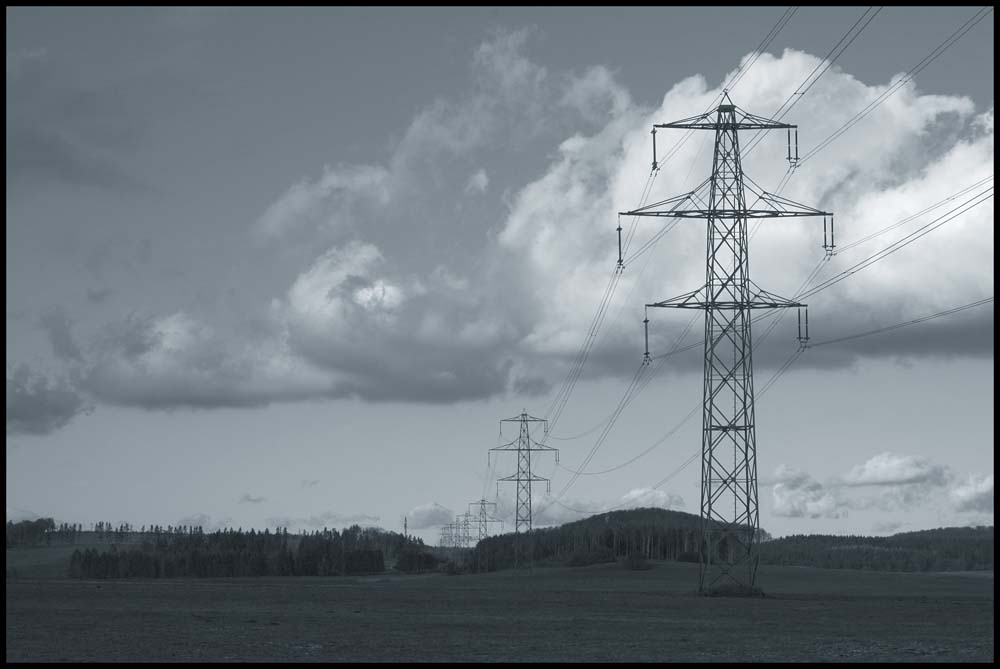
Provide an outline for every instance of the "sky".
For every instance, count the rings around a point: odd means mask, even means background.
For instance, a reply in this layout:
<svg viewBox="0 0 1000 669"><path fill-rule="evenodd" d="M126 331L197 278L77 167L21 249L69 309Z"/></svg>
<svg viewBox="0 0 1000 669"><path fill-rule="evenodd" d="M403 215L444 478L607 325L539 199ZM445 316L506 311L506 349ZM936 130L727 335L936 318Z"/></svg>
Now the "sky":
<svg viewBox="0 0 1000 669"><path fill-rule="evenodd" d="M661 168L651 175L651 126L706 112L728 84L733 103L765 118L795 100L782 121L798 125L802 163L786 178L784 133L744 137L744 172L764 189L834 214L839 254L825 261L819 219L765 220L751 237L750 268L756 285L790 298L815 268L816 283L844 272L979 195L974 204L892 254L809 297L810 334L815 344L927 316L993 296L993 12L932 59L924 60L980 8L919 7L817 7L663 8L7 8L6 518L50 516L60 521L311 529L359 524L409 530L434 543L440 526L481 498L499 502L499 517L512 518L512 455L486 452L517 434L498 421L525 412L550 419L548 442L561 456L537 455L533 469L552 483L535 487L535 526L564 522L615 507L654 506L698 513L699 453L702 353L696 347L643 369L644 390L604 429L643 359L643 305L696 289L705 282L704 221L637 218L629 256L597 333L591 326L617 262L617 213L692 190L710 175L713 137L662 130L656 135ZM802 533L871 534L993 523L993 302L889 332L809 348L768 385L797 348L794 317L754 328L760 525L774 536ZM652 309L649 339L653 356L697 342L700 320L684 339L687 313ZM555 402L581 348L593 336L592 349L561 413ZM865 25L826 71L823 61L856 25ZM839 135L858 112L871 111Z"/></svg>

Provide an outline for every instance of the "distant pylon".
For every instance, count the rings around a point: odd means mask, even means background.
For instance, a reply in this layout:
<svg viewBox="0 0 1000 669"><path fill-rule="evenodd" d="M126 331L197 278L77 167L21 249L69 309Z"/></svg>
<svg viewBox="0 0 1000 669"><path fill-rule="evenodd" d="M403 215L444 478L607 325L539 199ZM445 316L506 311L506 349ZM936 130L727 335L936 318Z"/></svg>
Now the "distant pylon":
<svg viewBox="0 0 1000 669"><path fill-rule="evenodd" d="M788 159L794 168L798 161L797 127L750 114L734 105L725 91L721 105L707 114L653 127L715 131L715 144L712 176L695 190L621 215L708 219L706 283L701 289L646 306L705 310L701 496L701 537L699 591L707 594L726 584L755 591L758 560L759 522L754 400L750 317L752 309L805 308L803 304L774 295L758 287L749 277L747 220L751 218L822 216L831 220L830 244L823 245L832 249L832 215L759 189L748 177L745 183L741 163L738 130L788 129ZM708 184L710 196L707 208L697 193ZM792 154L791 130L796 129L795 158ZM800 324L799 343L809 337ZM747 209L746 190L756 199Z"/></svg>
<svg viewBox="0 0 1000 669"><path fill-rule="evenodd" d="M477 511L473 514L477 519L478 536L477 541L481 541L489 535L489 525L495 523L500 524L502 529L503 521L495 518L487 512L487 508L492 506L494 514L497 506L495 502L489 502L483 498L475 502L469 503L469 508Z"/></svg>
<svg viewBox="0 0 1000 669"><path fill-rule="evenodd" d="M443 547L453 548L458 547L460 535L459 534L458 524L453 522L442 526L440 544Z"/></svg>
<svg viewBox="0 0 1000 669"><path fill-rule="evenodd" d="M490 449L490 451L516 451L518 459L518 473L496 480L499 494L499 482L517 482L517 498L515 514L515 532L514 541L515 567L531 566L532 552L527 542L523 541L521 535L530 533L532 529L532 498L531 483L545 481L550 492L550 480L533 474L531 468L532 462L531 453L541 451L554 452L558 464L558 449L542 444L530 438L529 424L535 422L543 423L544 432L547 433L547 420L531 416L524 411L520 415L500 421L500 431L502 437L502 427L505 422L519 422L519 434L516 439L506 444Z"/></svg>
<svg viewBox="0 0 1000 669"><path fill-rule="evenodd" d="M458 534L457 545L464 548L470 547L472 540L472 527L474 515L467 512L456 517L456 525L458 529Z"/></svg>

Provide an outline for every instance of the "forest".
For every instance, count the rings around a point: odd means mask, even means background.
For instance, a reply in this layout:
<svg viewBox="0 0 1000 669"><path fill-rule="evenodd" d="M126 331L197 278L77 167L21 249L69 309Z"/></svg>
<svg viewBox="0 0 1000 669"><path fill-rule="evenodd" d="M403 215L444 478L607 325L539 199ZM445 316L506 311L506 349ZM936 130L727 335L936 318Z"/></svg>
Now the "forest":
<svg viewBox="0 0 1000 669"><path fill-rule="evenodd" d="M356 525L341 531L327 529L304 534L290 534L285 530L263 532L235 530L226 530L206 534L196 527L185 533L163 534L138 546L125 548L113 545L109 550L77 549L71 557L69 572L70 578L131 578L302 576L335 576L380 573L385 571L388 560L400 571L416 572L434 569L438 561L428 554L421 540L374 528L362 528Z"/></svg>
<svg viewBox="0 0 1000 669"><path fill-rule="evenodd" d="M761 564L808 566L817 567L901 571L938 571L993 570L994 527L990 527L956 527L901 533L886 537L817 535L795 535L762 543L759 550Z"/></svg>

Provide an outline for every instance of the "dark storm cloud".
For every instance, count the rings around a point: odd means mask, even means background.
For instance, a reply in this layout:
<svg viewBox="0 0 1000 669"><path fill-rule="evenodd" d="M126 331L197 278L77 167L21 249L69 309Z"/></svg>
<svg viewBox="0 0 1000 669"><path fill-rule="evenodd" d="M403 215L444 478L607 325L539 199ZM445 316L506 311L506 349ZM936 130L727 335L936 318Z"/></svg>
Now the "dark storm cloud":
<svg viewBox="0 0 1000 669"><path fill-rule="evenodd" d="M54 353L59 358L72 361L79 361L82 357L81 352L74 340L71 329L72 323L64 309L54 309L41 316L41 324L47 333Z"/></svg>
<svg viewBox="0 0 1000 669"><path fill-rule="evenodd" d="M6 380L6 434L20 434L43 435L63 427L71 421L77 414L89 411L89 406L79 392L68 381L51 379L32 371L26 364L20 364L9 370Z"/></svg>

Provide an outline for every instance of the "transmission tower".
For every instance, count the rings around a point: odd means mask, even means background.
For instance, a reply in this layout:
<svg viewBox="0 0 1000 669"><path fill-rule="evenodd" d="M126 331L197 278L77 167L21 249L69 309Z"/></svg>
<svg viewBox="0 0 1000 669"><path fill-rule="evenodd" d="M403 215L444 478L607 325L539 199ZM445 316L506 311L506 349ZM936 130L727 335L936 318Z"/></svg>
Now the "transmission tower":
<svg viewBox="0 0 1000 669"><path fill-rule="evenodd" d="M455 527L453 523L450 523L442 526L440 539L438 544L443 547L455 547Z"/></svg>
<svg viewBox="0 0 1000 669"><path fill-rule="evenodd" d="M479 513L473 516L477 517L478 535L478 541L481 541L489 535L489 525L499 523L502 529L503 521L495 518L487 512L487 508L491 506L495 514L497 506L495 502L489 502L483 498L475 502L469 503L470 509L477 509Z"/></svg>
<svg viewBox="0 0 1000 669"><path fill-rule="evenodd" d="M470 547L472 540L472 526L475 516L467 511L466 513L456 516L457 538L456 544L460 547L466 548Z"/></svg>
<svg viewBox="0 0 1000 669"><path fill-rule="evenodd" d="M798 160L797 126L755 116L736 106L725 91L720 105L709 113L653 127L654 170L656 166L655 129L661 128L715 131L715 143L712 176L694 191L631 211L622 215L707 219L706 285L695 291L646 306L705 310L701 500L701 537L699 591L706 594L726 586L755 591L758 560L759 522L751 326L751 309L803 308L807 306L767 292L750 281L747 221L758 218L821 216L832 225L832 215L764 191L742 172L738 131L788 129L788 160L793 169ZM705 185L711 186L708 204L697 194ZM799 323L800 344L809 336ZM645 357L648 362L648 314ZM755 197L748 209L747 195ZM792 129L795 133L793 158Z"/></svg>
<svg viewBox="0 0 1000 669"><path fill-rule="evenodd" d="M517 496L515 518L515 532L514 541L515 567L528 566L531 562L531 551L520 535L524 533L530 533L532 529L532 483L545 481L549 492L551 480L532 474L532 452L542 451L555 453L556 464L558 461L558 449L543 444L531 439L529 429L530 423L543 423L543 431L547 434L547 420L531 416L524 411L520 415L500 421L500 433L502 438L503 423L514 422L519 423L519 436L511 442L490 449L490 451L517 451L518 467L516 474L498 479L497 484L499 495L499 482L517 482Z"/></svg>

